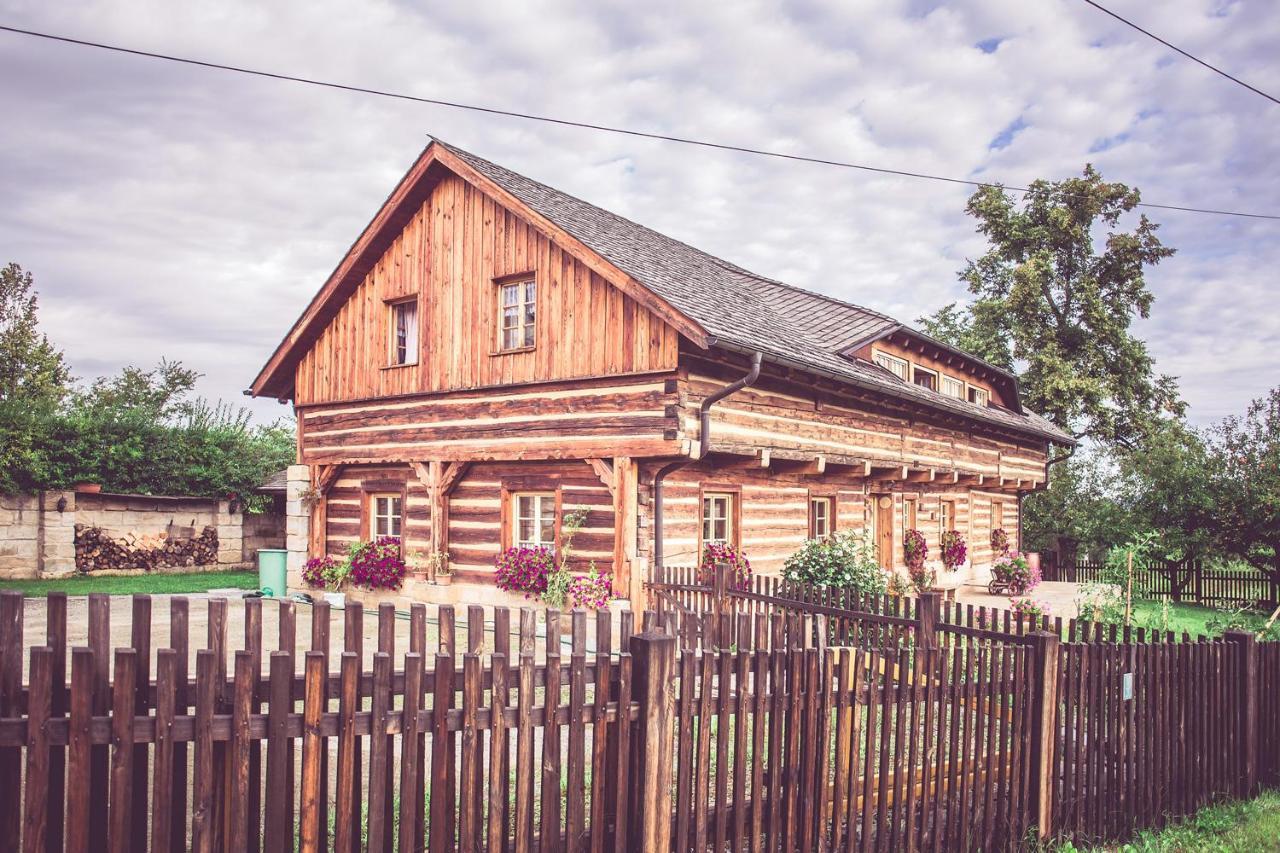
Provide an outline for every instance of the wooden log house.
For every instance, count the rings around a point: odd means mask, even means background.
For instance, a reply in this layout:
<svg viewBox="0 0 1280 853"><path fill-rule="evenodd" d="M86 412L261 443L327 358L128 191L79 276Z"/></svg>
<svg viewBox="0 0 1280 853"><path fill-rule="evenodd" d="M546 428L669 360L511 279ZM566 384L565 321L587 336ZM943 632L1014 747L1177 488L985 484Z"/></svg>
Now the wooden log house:
<svg viewBox="0 0 1280 853"><path fill-rule="evenodd" d="M860 527L873 536L885 567L901 566L903 530L922 529L935 557L942 530L964 531L975 567L991 561L990 530L1003 526L1017 542L1020 497L1046 484L1049 448L1071 438L1020 404L1016 377L876 312L765 278L436 139L422 152L263 367L250 393L293 402L298 418L298 461L310 467L318 500L312 513L310 553L342 553L352 541L386 533L402 536L407 552L447 553L457 581L490 586L499 550L516 543L559 545L563 516L576 508L589 513L574 543L578 569L592 563L613 574L616 593L635 598L651 564L694 565L707 541L728 541L745 550L758 572L774 572L809 537Z"/></svg>

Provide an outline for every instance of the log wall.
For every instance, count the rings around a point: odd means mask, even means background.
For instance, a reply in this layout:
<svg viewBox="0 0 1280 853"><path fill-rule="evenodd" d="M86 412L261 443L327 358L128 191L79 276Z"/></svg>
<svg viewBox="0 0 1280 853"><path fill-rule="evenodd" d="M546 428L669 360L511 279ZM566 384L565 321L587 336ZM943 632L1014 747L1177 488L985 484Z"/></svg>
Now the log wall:
<svg viewBox="0 0 1280 853"><path fill-rule="evenodd" d="M570 378L675 369L678 358L678 333L485 194L455 175L445 176L297 365L294 404L299 405ZM497 308L495 279L532 273L538 284L536 346L527 352L497 353ZM387 301L418 295L421 353L418 364L388 368L390 317Z"/></svg>
<svg viewBox="0 0 1280 853"><path fill-rule="evenodd" d="M653 374L566 383L549 383L497 389L363 401L355 403L305 406L299 408L301 461L307 465L437 459L467 461L490 459L610 457L616 455L648 456L677 453L677 392L673 374Z"/></svg>

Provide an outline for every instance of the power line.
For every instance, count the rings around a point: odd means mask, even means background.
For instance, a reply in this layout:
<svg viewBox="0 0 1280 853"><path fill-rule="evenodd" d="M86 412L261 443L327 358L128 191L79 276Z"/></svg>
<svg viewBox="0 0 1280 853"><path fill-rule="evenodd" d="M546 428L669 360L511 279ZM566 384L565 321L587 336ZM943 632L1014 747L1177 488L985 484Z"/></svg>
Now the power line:
<svg viewBox="0 0 1280 853"><path fill-rule="evenodd" d="M1280 99L1249 84L1240 79L1184 50L1092 0L1084 0L1084 2L1189 59L1237 84L1279 105Z"/></svg>
<svg viewBox="0 0 1280 853"><path fill-rule="evenodd" d="M141 50L8 26L0 25L2 31L80 46L223 71L374 96L616 134L820 165L983 188L991 188L1027 193L1029 188L835 160L631 129L413 95L266 71ZM1138 202L1140 207L1184 212L1280 221L1280 214L1265 214L1143 202Z"/></svg>

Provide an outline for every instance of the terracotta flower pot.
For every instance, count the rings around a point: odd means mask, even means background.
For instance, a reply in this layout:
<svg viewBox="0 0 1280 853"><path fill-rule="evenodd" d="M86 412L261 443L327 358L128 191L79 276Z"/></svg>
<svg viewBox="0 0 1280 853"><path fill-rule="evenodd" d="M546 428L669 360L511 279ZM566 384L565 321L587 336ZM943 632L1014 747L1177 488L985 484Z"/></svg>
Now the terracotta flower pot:
<svg viewBox="0 0 1280 853"><path fill-rule="evenodd" d="M74 484L73 490L78 493L95 494L101 492L102 488L101 484L95 483L84 482Z"/></svg>
<svg viewBox="0 0 1280 853"><path fill-rule="evenodd" d="M451 574L438 574L436 577L436 584L446 586L451 585L453 579Z"/></svg>

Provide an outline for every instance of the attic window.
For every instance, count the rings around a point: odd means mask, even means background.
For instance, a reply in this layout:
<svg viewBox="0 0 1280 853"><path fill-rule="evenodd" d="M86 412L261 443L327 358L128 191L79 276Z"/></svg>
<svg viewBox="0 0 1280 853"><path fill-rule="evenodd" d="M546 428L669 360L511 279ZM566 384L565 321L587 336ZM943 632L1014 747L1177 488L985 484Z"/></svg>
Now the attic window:
<svg viewBox="0 0 1280 853"><path fill-rule="evenodd" d="M913 382L917 385L932 390L937 390L937 374L933 371L917 366L913 366Z"/></svg>
<svg viewBox="0 0 1280 853"><path fill-rule="evenodd" d="M412 365L418 362L418 315L416 299L412 299L389 304L391 319L390 328L391 332L390 339L389 363L393 366Z"/></svg>
<svg viewBox="0 0 1280 853"><path fill-rule="evenodd" d="M989 392L985 389L970 385L968 387L968 401L976 406L985 407L988 405L989 397Z"/></svg>
<svg viewBox="0 0 1280 853"><path fill-rule="evenodd" d="M965 383L950 376L942 375L941 380L941 391L944 395L960 399L965 399Z"/></svg>
<svg viewBox="0 0 1280 853"><path fill-rule="evenodd" d="M905 360L894 356L882 351L874 350L873 357L875 363L897 376L904 381L908 381L909 363Z"/></svg>
<svg viewBox="0 0 1280 853"><path fill-rule="evenodd" d="M536 299L536 280L530 279L517 281L503 282L498 285L498 303L500 338L499 345L500 351L511 351L535 347Z"/></svg>

